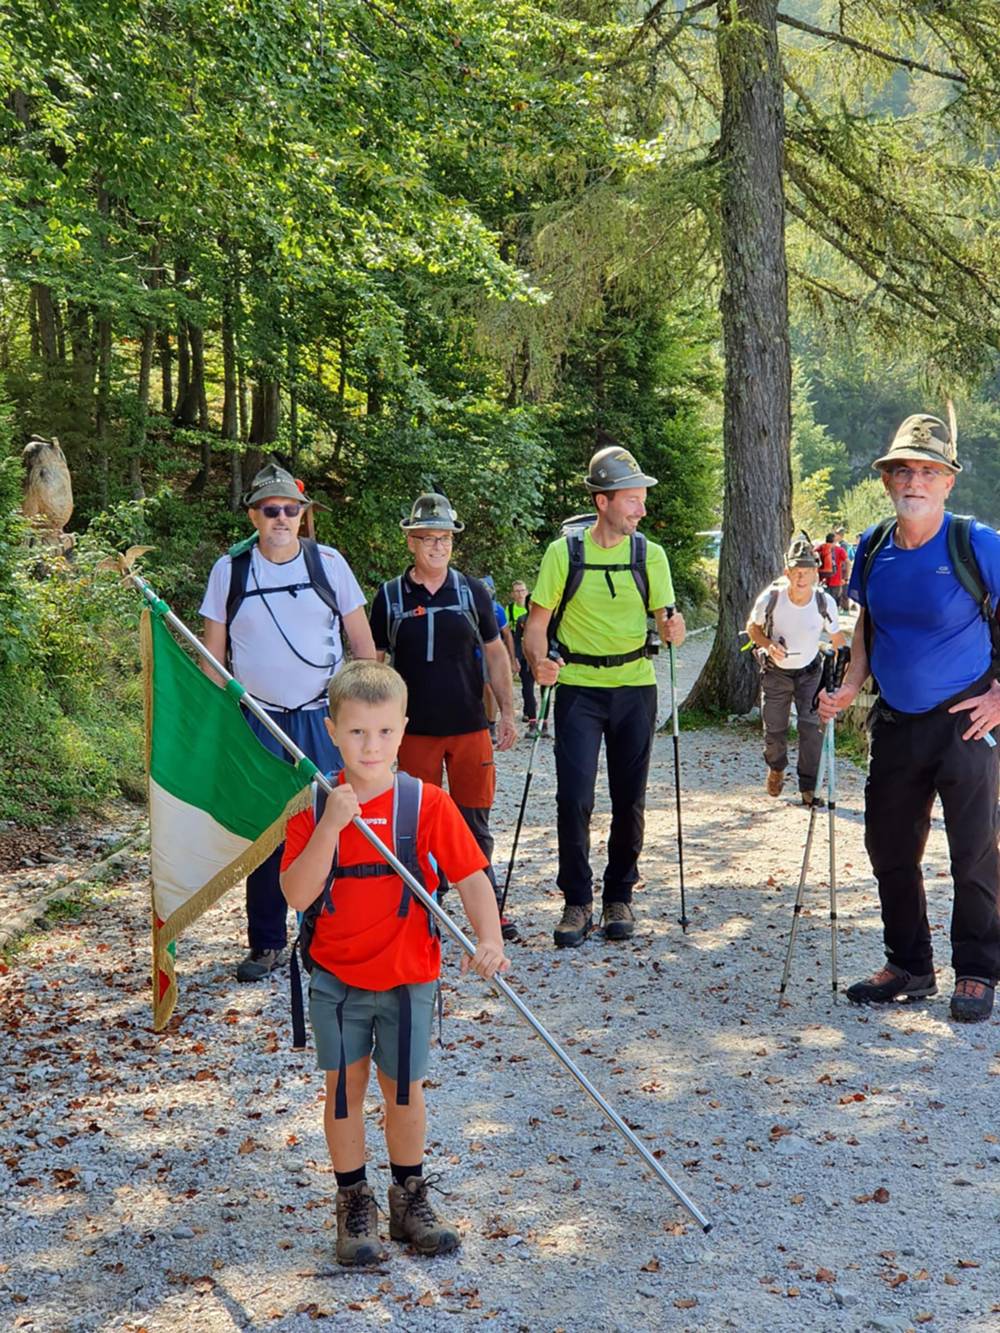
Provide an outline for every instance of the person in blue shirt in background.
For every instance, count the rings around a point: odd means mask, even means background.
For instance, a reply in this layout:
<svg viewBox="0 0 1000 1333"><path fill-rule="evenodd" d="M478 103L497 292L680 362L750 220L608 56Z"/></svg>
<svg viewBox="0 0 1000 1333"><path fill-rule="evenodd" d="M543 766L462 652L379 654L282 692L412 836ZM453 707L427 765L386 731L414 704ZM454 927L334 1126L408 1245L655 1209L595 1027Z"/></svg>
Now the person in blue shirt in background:
<svg viewBox="0 0 1000 1333"><path fill-rule="evenodd" d="M850 583L850 597L862 607L852 642L852 659L841 688L819 696L819 712L825 723L854 700L871 670L880 692L870 719L869 772L865 790L866 845L879 889L887 964L873 976L848 988L848 998L857 1003L889 1003L898 997L921 998L937 993L921 865L935 794L941 798L954 883L951 941L956 983L950 1011L956 1021L977 1022L990 1017L1000 965L1000 855L998 851L998 753L992 731L1000 722L1000 685L995 678L990 627L972 595L963 588L952 567L947 536L952 517L944 508L961 468L956 457L955 431L934 416L914 415L902 423L887 453L874 463L896 511L896 523L874 555L865 578L870 529L860 543ZM975 522L969 534L973 553L994 610L1000 595L1000 534Z"/></svg>
<svg viewBox="0 0 1000 1333"><path fill-rule="evenodd" d="M495 582L492 576L487 574L481 580L491 597L501 639L508 653L511 663L512 675L516 674L517 666L514 641L506 612L496 598ZM499 709L491 687L487 681L484 686L484 701L490 738L495 743L497 738L496 733L496 722Z"/></svg>

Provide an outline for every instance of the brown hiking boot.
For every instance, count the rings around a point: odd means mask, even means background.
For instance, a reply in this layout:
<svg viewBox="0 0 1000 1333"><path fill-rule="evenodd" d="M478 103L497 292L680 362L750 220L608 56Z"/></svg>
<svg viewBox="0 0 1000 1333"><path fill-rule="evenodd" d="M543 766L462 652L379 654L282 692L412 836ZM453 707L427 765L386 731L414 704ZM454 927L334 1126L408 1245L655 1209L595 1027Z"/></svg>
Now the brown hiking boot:
<svg viewBox="0 0 1000 1333"><path fill-rule="evenodd" d="M988 1020L993 1010L995 988L991 981L985 978L965 976L958 978L950 1006L951 1017L960 1022L979 1022Z"/></svg>
<svg viewBox="0 0 1000 1333"><path fill-rule="evenodd" d="M457 1249L460 1243L459 1233L455 1228L437 1217L427 1195L428 1186L433 1184L435 1177L409 1176L404 1186L391 1184L388 1191L390 1236L392 1240L409 1242L420 1254L433 1255L448 1253Z"/></svg>
<svg viewBox="0 0 1000 1333"><path fill-rule="evenodd" d="M387 1257L378 1236L378 1211L373 1192L368 1184L364 1181L348 1188L339 1188L336 1197L337 1240L336 1245L336 1258L338 1263L345 1266L369 1265L381 1262Z"/></svg>
<svg viewBox="0 0 1000 1333"><path fill-rule="evenodd" d="M557 947L579 947L593 928L592 905L566 904L561 919L554 931L554 942Z"/></svg>
<svg viewBox="0 0 1000 1333"><path fill-rule="evenodd" d="M781 794L784 782L784 772L781 770L769 769L766 784L766 789L768 794L773 797L777 797Z"/></svg>
<svg viewBox="0 0 1000 1333"><path fill-rule="evenodd" d="M610 941L624 940L632 937L634 933L635 917L631 905L625 902L615 901L605 904L603 911L603 931L606 939Z"/></svg>

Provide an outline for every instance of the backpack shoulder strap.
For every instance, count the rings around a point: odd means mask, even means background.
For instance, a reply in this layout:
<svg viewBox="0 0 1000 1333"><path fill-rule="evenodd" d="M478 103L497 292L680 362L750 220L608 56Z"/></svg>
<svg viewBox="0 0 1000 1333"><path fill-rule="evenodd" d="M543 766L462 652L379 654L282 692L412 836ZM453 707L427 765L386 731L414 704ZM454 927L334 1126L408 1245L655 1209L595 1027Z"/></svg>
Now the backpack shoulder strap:
<svg viewBox="0 0 1000 1333"><path fill-rule="evenodd" d="M885 545L895 528L896 520L894 516L883 520L873 529L866 547L861 576L861 590L865 605L867 609L867 598L866 594L868 580L874 559Z"/></svg>
<svg viewBox="0 0 1000 1333"><path fill-rule="evenodd" d="M319 545L313 538L303 537L300 542L306 568L312 588L328 608L336 620L342 620L334 591L328 579Z"/></svg>
<svg viewBox="0 0 1000 1333"><path fill-rule="evenodd" d="M954 574L963 588L973 597L986 619L990 619L990 599L971 542L971 530L973 519L969 516L953 515L947 529L947 546L949 558Z"/></svg>
<svg viewBox="0 0 1000 1333"><path fill-rule="evenodd" d="M390 664L394 655L396 640L403 612L402 576L398 576L382 585L386 604L387 623L388 655Z"/></svg>
<svg viewBox="0 0 1000 1333"><path fill-rule="evenodd" d="M422 802L423 783L413 776L401 771L396 774L393 799L393 846L398 859L422 887L427 887L417 854L419 821ZM404 879L397 916L401 918L408 916L410 901L414 895ZM432 934L436 932L436 922L428 912L429 928Z"/></svg>
<svg viewBox="0 0 1000 1333"><path fill-rule="evenodd" d="M630 560L631 570L643 603L644 609L649 613L649 584L647 568L647 555L648 547L647 540L644 534L637 532L631 535L630 542Z"/></svg>
<svg viewBox="0 0 1000 1333"><path fill-rule="evenodd" d="M569 602L579 589L584 573L584 537L578 533L571 533L566 535L568 562L567 575L560 601L552 617L549 628L549 635L551 639L555 638L560 623Z"/></svg>
<svg viewBox="0 0 1000 1333"><path fill-rule="evenodd" d="M779 585L776 583L771 585L768 597L764 610L764 623L763 627L766 638L771 641L773 634L773 624L774 614L780 590Z"/></svg>
<svg viewBox="0 0 1000 1333"><path fill-rule="evenodd" d="M241 543L240 548L234 548L235 554L231 553L230 581L226 605L226 617L227 639L230 626L245 598L252 555L252 547Z"/></svg>
<svg viewBox="0 0 1000 1333"><path fill-rule="evenodd" d="M453 569L460 610L469 622L475 632L478 639L482 642L478 610L471 586L465 574L457 569Z"/></svg>

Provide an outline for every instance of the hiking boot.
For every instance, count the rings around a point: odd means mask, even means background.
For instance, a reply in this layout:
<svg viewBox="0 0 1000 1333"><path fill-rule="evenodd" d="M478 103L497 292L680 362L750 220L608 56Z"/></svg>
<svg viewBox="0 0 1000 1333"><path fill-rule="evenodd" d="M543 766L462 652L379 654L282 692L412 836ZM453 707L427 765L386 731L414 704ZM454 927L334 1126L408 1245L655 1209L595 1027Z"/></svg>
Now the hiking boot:
<svg viewBox="0 0 1000 1333"><path fill-rule="evenodd" d="M347 1266L378 1264L387 1257L378 1235L378 1211L373 1192L367 1182L363 1181L349 1188L338 1188L336 1199L336 1214L337 1228L336 1259L339 1264Z"/></svg>
<svg viewBox="0 0 1000 1333"><path fill-rule="evenodd" d="M784 772L781 770L769 769L766 781L766 790L768 794L773 797L779 796L782 792L784 781Z"/></svg>
<svg viewBox="0 0 1000 1333"><path fill-rule="evenodd" d="M527 724L527 734L530 736L534 736L538 729L538 724L537 719L531 718L533 719L524 719Z"/></svg>
<svg viewBox="0 0 1000 1333"><path fill-rule="evenodd" d="M239 964L236 971L236 979L240 982L253 982L261 980L283 964L287 956L285 949L268 949L266 950L252 950Z"/></svg>
<svg viewBox="0 0 1000 1333"><path fill-rule="evenodd" d="M435 1255L448 1253L458 1248L460 1239L457 1229L437 1217L428 1197L428 1186L433 1183L433 1177L409 1176L404 1186L391 1184L388 1191L390 1236L392 1240L409 1242L420 1254Z"/></svg>
<svg viewBox="0 0 1000 1333"><path fill-rule="evenodd" d="M519 931L515 921L506 915L501 915L500 920L502 938L506 941L517 941L519 938Z"/></svg>
<svg viewBox="0 0 1000 1333"><path fill-rule="evenodd" d="M890 1003L898 997L906 999L926 998L937 994L937 989L934 972L920 975L914 975L891 964L888 964L870 978L850 986L846 992L847 1000L857 1004L881 1004Z"/></svg>
<svg viewBox="0 0 1000 1333"><path fill-rule="evenodd" d="M549 736L550 732L548 720L544 720L541 724L541 734L544 736Z"/></svg>
<svg viewBox="0 0 1000 1333"><path fill-rule="evenodd" d="M634 933L635 918L633 910L630 904L622 901L616 901L605 904L602 915L603 931L605 938L610 941L617 941L631 938Z"/></svg>
<svg viewBox="0 0 1000 1333"><path fill-rule="evenodd" d="M993 984L984 978L974 977L961 977L957 979L955 991L950 1002L951 1017L959 1022L982 1022L989 1018L993 1008L995 989Z"/></svg>
<svg viewBox="0 0 1000 1333"><path fill-rule="evenodd" d="M800 793L802 805L808 808L815 806L816 809L824 809L826 804L822 798L816 796L815 792L810 790L804 790Z"/></svg>
<svg viewBox="0 0 1000 1333"><path fill-rule="evenodd" d="M592 905L566 904L561 919L554 931L554 940L556 947L579 947L593 928Z"/></svg>

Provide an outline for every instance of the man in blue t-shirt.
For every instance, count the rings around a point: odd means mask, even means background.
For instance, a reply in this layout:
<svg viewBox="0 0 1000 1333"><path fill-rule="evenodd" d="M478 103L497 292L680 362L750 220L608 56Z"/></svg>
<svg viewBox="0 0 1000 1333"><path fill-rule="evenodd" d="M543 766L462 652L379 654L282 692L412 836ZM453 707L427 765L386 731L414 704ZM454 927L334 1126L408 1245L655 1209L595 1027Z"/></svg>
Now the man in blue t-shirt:
<svg viewBox="0 0 1000 1333"><path fill-rule="evenodd" d="M960 584L949 557L947 536L952 517L944 508L959 470L953 432L936 417L915 414L901 424L887 454L874 462L897 514L895 524L865 570L872 528L861 539L850 583L850 597L862 607L853 638L851 663L841 689L819 695L819 713L826 722L854 700L870 671L881 691L872 713L869 772L865 790L866 845L879 887L887 965L846 992L855 1003L889 1003L898 997L919 998L937 993L921 865L935 794L941 798L953 874L952 961L957 981L950 1011L957 1021L980 1022L990 1017L1000 965L1000 857L997 846L998 754L992 732L1000 721L1000 687L993 671L991 630L974 598ZM994 608L1000 596L1000 535L976 522L970 532L972 549Z"/></svg>

